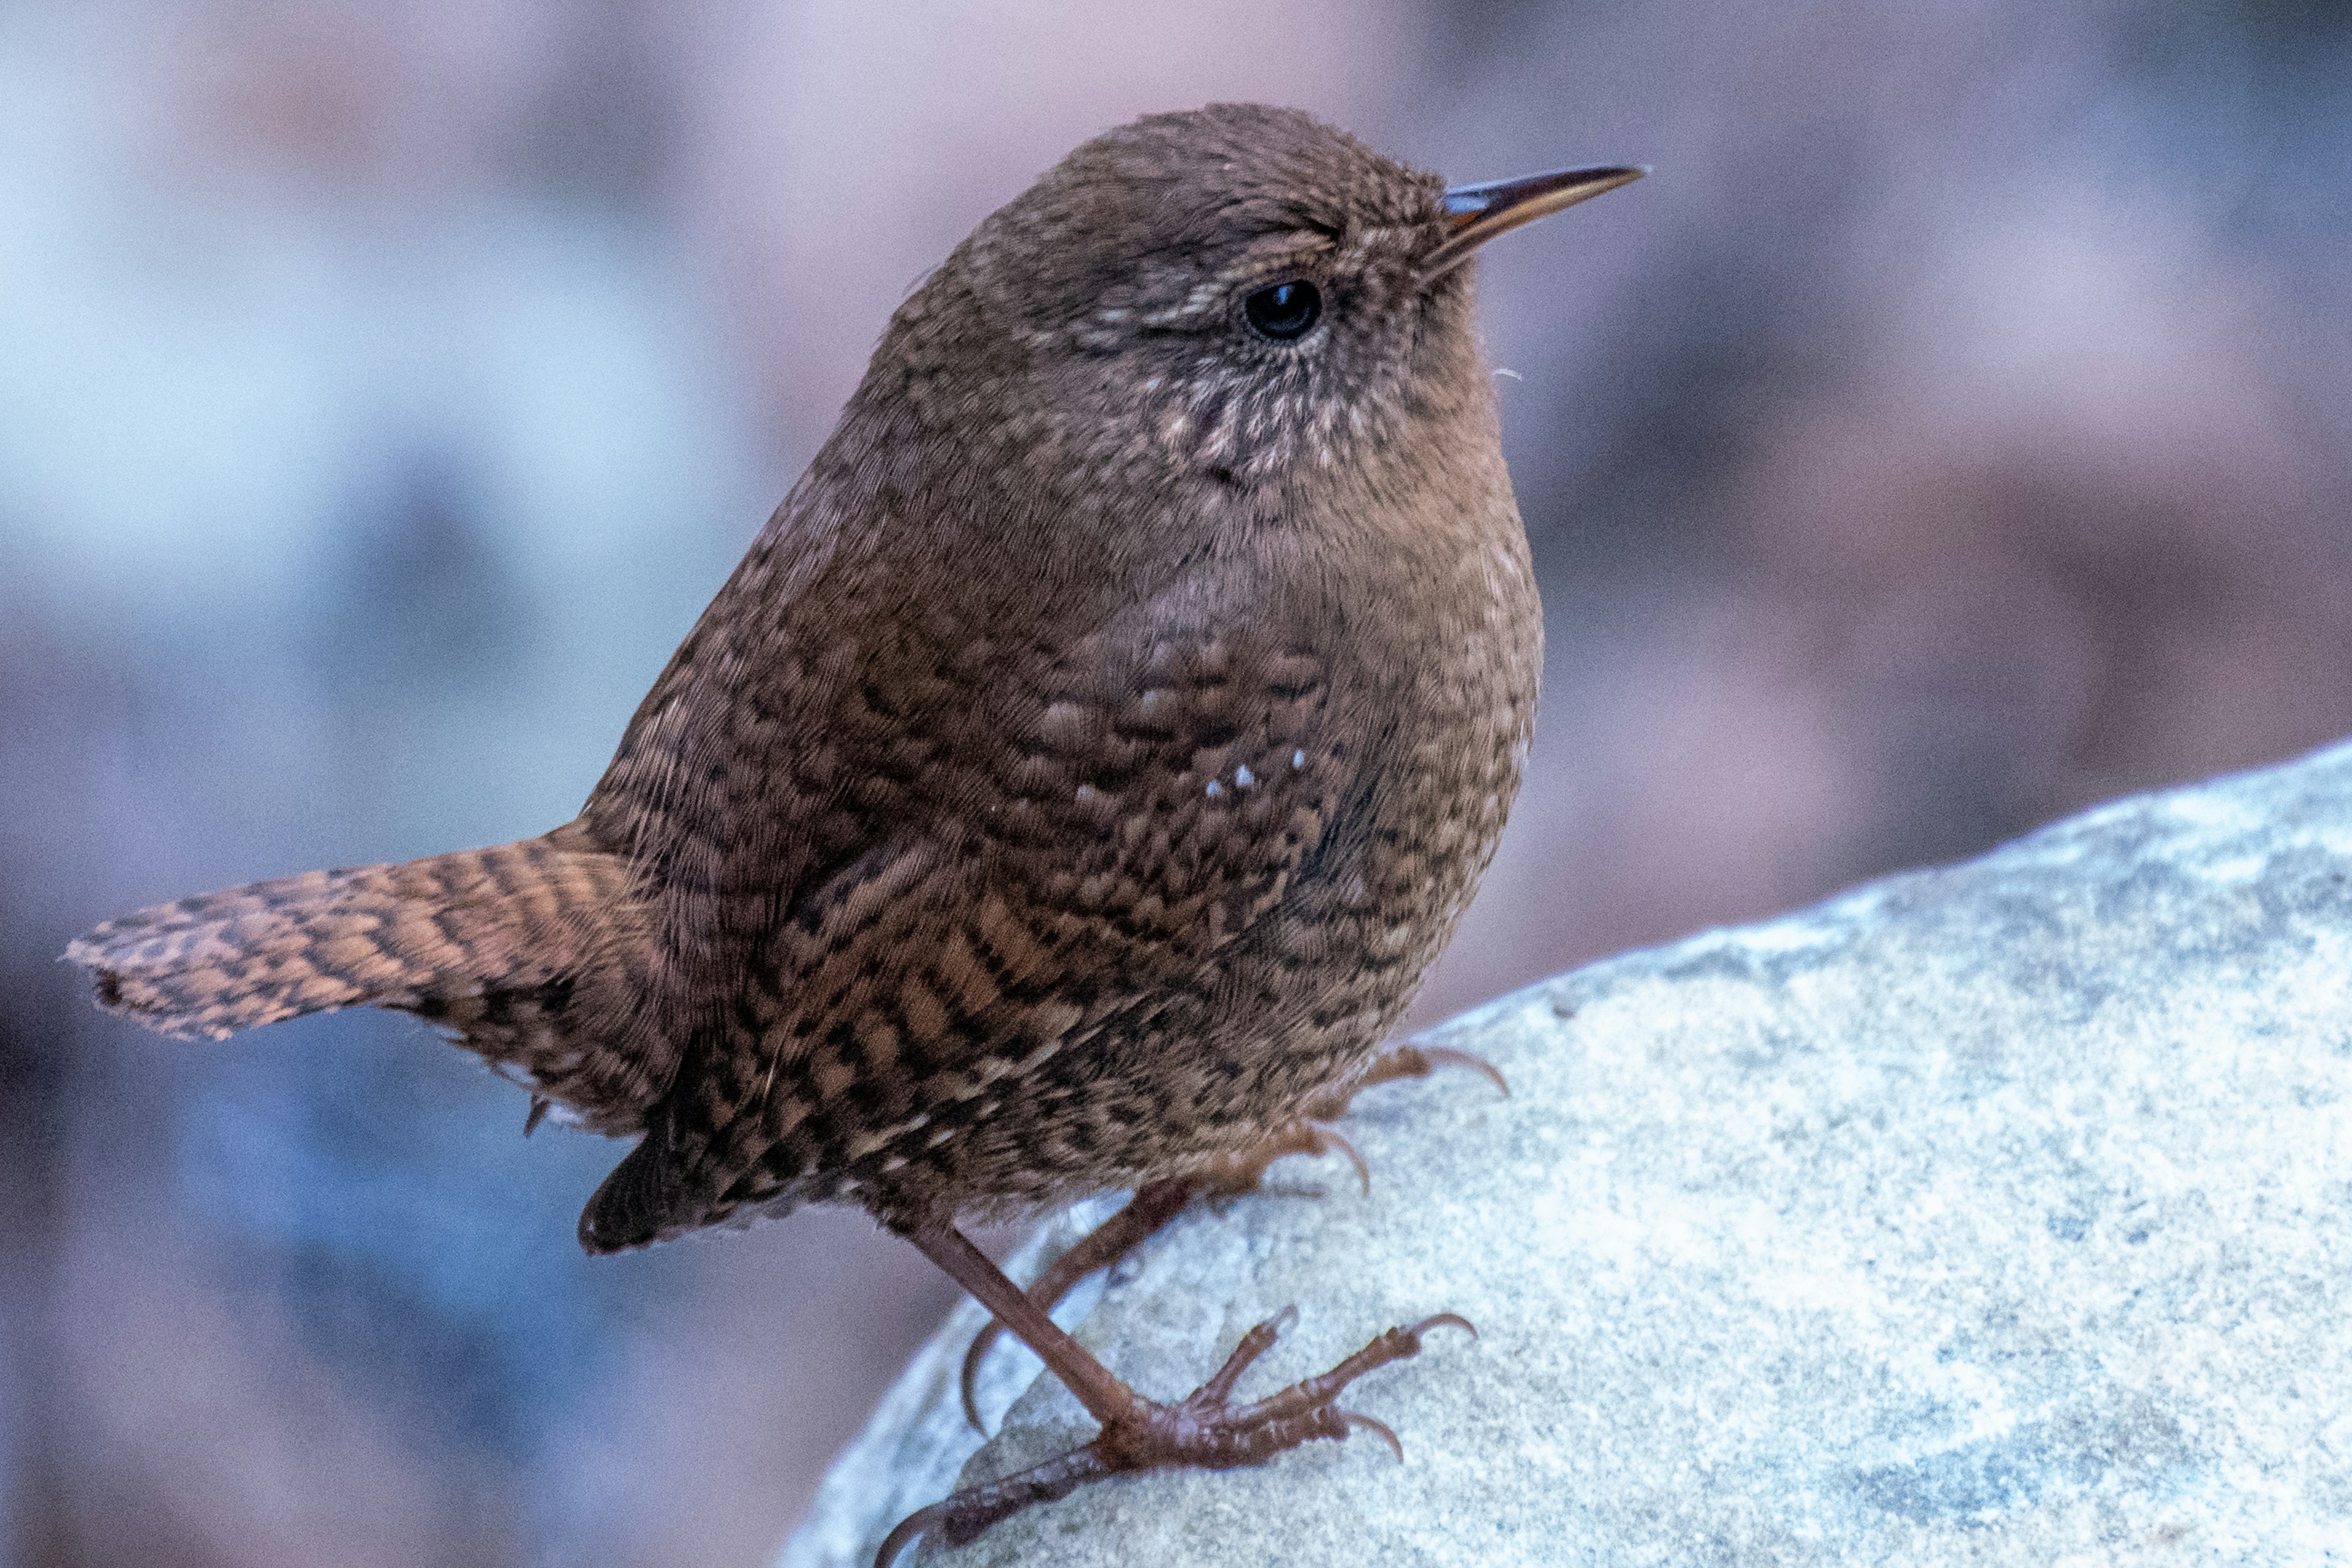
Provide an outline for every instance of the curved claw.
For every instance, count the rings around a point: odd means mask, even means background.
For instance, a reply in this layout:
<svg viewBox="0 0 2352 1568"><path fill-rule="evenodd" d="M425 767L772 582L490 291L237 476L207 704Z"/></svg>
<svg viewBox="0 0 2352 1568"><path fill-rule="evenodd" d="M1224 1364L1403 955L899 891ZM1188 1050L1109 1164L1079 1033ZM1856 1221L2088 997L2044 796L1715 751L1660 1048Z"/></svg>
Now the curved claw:
<svg viewBox="0 0 2352 1568"><path fill-rule="evenodd" d="M1346 1136L1322 1121L1303 1118L1290 1122L1229 1162L1208 1184L1222 1195L1240 1195L1258 1189L1267 1171L1279 1160L1293 1155L1317 1157L1336 1151L1346 1156L1354 1168L1365 1194L1369 1196L1370 1177L1368 1163Z"/></svg>
<svg viewBox="0 0 2352 1568"><path fill-rule="evenodd" d="M1436 1327L1444 1326L1456 1327L1467 1331L1475 1341L1480 1337L1474 1324L1458 1313L1444 1312L1427 1318L1405 1330L1405 1333L1417 1342L1425 1332Z"/></svg>
<svg viewBox="0 0 2352 1568"><path fill-rule="evenodd" d="M1441 1066L1461 1067L1475 1071L1491 1082L1506 1099L1510 1098L1510 1089L1505 1077L1491 1062L1472 1053L1447 1047L1413 1047L1428 1065L1427 1070Z"/></svg>
<svg viewBox="0 0 2352 1568"><path fill-rule="evenodd" d="M1395 1047L1374 1058L1363 1074L1342 1089L1328 1089L1311 1099L1303 1110L1307 1120L1332 1121L1347 1113L1356 1096L1375 1086L1402 1079L1426 1078L1441 1067L1463 1067L1479 1073L1507 1099L1511 1095L1507 1079L1492 1063L1474 1054L1449 1047L1406 1044Z"/></svg>
<svg viewBox="0 0 2352 1568"><path fill-rule="evenodd" d="M901 1520L886 1537L877 1551L872 1568L889 1568L900 1552L952 1511L950 1499L923 1508Z"/></svg>
<svg viewBox="0 0 2352 1568"><path fill-rule="evenodd" d="M1386 1442L1401 1464L1404 1458L1401 1440L1392 1429L1377 1419L1356 1412L1341 1411L1336 1413L1345 1430L1350 1433L1359 1430L1370 1431Z"/></svg>
<svg viewBox="0 0 2352 1568"><path fill-rule="evenodd" d="M1348 1158L1358 1174L1362 1194L1369 1198L1370 1188L1370 1172L1368 1163L1350 1141L1335 1129L1318 1124L1314 1129L1318 1141L1325 1144L1326 1148L1315 1152L1321 1152L1335 1149Z"/></svg>
<svg viewBox="0 0 2352 1568"><path fill-rule="evenodd" d="M977 1405L977 1382L979 1372L990 1349L1002 1332L1002 1325L992 1319L980 1329L967 1351L960 1373L960 1392L963 1412L971 1427L985 1436L986 1430Z"/></svg>

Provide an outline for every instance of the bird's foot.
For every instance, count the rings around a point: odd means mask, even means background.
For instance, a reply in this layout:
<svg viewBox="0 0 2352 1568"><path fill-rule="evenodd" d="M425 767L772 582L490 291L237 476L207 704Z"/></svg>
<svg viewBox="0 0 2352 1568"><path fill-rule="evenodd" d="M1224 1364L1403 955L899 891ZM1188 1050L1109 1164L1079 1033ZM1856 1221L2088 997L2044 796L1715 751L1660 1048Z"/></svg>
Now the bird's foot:
<svg viewBox="0 0 2352 1568"><path fill-rule="evenodd" d="M1510 1089L1500 1071L1481 1057L1450 1047L1404 1045L1393 1047L1375 1058L1364 1075L1340 1088L1325 1090L1308 1101L1300 1114L1248 1147L1213 1163L1195 1178L1198 1189L1212 1197L1239 1196L1258 1190L1266 1170L1276 1162L1293 1153L1318 1156L1336 1151L1345 1155L1356 1171L1363 1191L1369 1195L1371 1177L1368 1164L1350 1142L1330 1124L1347 1115L1356 1096L1370 1087L1401 1079L1424 1078L1444 1067L1462 1067L1483 1075L1507 1099Z"/></svg>
<svg viewBox="0 0 2352 1568"><path fill-rule="evenodd" d="M1428 1076L1442 1067L1463 1067L1482 1074L1507 1098L1510 1089L1501 1073L1484 1058L1454 1048L1405 1044L1380 1055L1363 1077L1340 1090L1327 1091L1309 1103L1305 1113L1242 1151L1223 1157L1194 1176L1149 1184L1139 1189L1128 1205L1049 1263L1024 1292L1048 1312L1084 1279L1118 1262L1168 1223L1196 1193L1216 1197L1238 1196L1257 1190L1265 1171L1279 1159L1299 1153L1319 1156L1336 1150L1349 1159L1367 1194L1370 1190L1370 1168L1351 1142L1327 1123L1345 1115L1357 1093L1380 1083ZM961 1369L960 1387L964 1413L974 1430L985 1431L975 1394L979 1371L1003 1326L993 1318L976 1333Z"/></svg>
<svg viewBox="0 0 2352 1568"><path fill-rule="evenodd" d="M935 1533L950 1544L967 1543L993 1524L1032 1505L1059 1500L1086 1483L1116 1475L1164 1468L1232 1468L1257 1465L1315 1438L1343 1438L1357 1430L1371 1431L1402 1458L1402 1445L1392 1430L1371 1417L1339 1408L1336 1400L1351 1383L1381 1366L1417 1355L1424 1334L1439 1326L1456 1326L1476 1335L1474 1326L1455 1313L1439 1313L1409 1327L1391 1328L1329 1370L1254 1403L1234 1405L1229 1396L1240 1376L1297 1318L1295 1306L1250 1330L1214 1375L1180 1403L1163 1404L1134 1395L1127 1418L1109 1422L1092 1442L1002 1479L960 1491L902 1520L882 1544L875 1568L888 1568L898 1552L921 1534Z"/></svg>
<svg viewBox="0 0 2352 1568"><path fill-rule="evenodd" d="M1324 1091L1309 1102L1303 1114L1308 1121L1329 1121L1345 1115L1356 1095L1373 1086L1400 1079L1425 1078L1443 1067L1459 1067L1476 1072L1490 1081L1504 1097L1509 1098L1509 1087L1502 1072L1482 1057L1452 1047L1416 1046L1406 1042L1376 1057L1364 1075L1341 1088Z"/></svg>
<svg viewBox="0 0 2352 1568"><path fill-rule="evenodd" d="M1359 1151L1341 1132L1320 1121L1301 1117L1278 1127L1245 1149L1221 1157L1202 1169L1190 1182L1192 1190L1212 1198L1239 1197L1259 1190L1266 1169L1281 1159L1295 1154L1319 1156L1335 1151L1344 1155L1353 1167L1364 1193L1370 1194L1370 1170Z"/></svg>

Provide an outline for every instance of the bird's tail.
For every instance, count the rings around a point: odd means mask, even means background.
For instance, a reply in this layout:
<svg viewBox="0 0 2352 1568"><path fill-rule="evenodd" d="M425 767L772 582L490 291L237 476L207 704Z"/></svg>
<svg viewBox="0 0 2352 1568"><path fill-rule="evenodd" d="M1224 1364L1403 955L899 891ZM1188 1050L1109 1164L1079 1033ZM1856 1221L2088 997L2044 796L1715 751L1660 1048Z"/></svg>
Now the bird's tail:
<svg viewBox="0 0 2352 1568"><path fill-rule="evenodd" d="M622 1131L638 1124L668 1076L625 1038L649 953L651 921L624 858L601 850L576 823L538 838L397 864L313 871L160 905L102 924L69 945L64 957L92 971L99 1004L169 1036L212 1038L303 1015L366 1005L410 1012L455 1031L466 1045L601 1127Z"/></svg>

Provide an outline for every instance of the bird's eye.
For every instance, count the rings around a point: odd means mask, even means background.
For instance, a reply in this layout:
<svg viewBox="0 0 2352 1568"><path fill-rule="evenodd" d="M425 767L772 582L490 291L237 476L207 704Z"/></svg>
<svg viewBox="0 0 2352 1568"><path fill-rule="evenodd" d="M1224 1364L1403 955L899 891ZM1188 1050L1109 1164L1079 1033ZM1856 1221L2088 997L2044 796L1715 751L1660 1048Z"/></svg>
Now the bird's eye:
<svg viewBox="0 0 2352 1568"><path fill-rule="evenodd" d="M1265 338L1277 342L1292 342L1307 334L1318 321L1322 306L1320 292L1313 283L1303 279L1290 279L1253 291L1244 301L1244 315L1252 329Z"/></svg>

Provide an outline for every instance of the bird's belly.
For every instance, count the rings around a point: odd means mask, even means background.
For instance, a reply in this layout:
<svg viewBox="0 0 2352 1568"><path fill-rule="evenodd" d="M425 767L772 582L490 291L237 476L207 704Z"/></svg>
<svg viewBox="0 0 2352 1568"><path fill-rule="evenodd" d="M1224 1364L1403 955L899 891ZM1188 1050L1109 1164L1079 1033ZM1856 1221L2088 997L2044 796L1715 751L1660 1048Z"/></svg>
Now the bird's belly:
<svg viewBox="0 0 2352 1568"><path fill-rule="evenodd" d="M1360 1070L1395 1023L1453 931L1490 858L1518 783L1533 708L1532 678L1467 706L1459 700L1417 725L1409 708L1399 714L1402 747L1369 784L1364 802L1265 917L1213 954L1185 983L1167 987L1043 1067L956 1142L948 1184L967 1203L1040 1204L1176 1173L1256 1141L1318 1091Z"/></svg>

